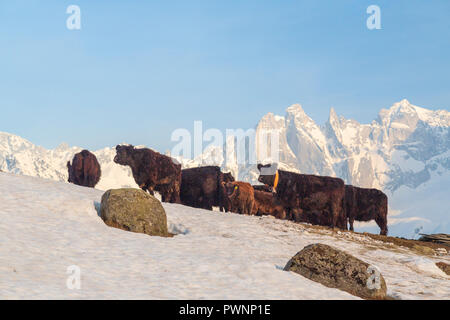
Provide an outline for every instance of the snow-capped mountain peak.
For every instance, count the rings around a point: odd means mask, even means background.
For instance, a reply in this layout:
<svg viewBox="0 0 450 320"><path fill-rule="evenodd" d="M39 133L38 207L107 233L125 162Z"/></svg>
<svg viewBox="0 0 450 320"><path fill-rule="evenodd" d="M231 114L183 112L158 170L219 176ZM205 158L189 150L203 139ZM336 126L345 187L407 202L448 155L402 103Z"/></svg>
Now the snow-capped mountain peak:
<svg viewBox="0 0 450 320"><path fill-rule="evenodd" d="M382 121L380 122L388 125L391 123L395 123L406 124L405 122L409 120L417 121L421 121L426 123L431 126L450 126L450 112L444 110L440 110L434 111L411 104L408 100L404 99L399 102L395 103L388 109L382 109L379 114L379 119Z"/></svg>
<svg viewBox="0 0 450 320"><path fill-rule="evenodd" d="M286 109L286 113L294 115L305 116L306 116L306 114L301 104L295 103L297 104L293 104Z"/></svg>

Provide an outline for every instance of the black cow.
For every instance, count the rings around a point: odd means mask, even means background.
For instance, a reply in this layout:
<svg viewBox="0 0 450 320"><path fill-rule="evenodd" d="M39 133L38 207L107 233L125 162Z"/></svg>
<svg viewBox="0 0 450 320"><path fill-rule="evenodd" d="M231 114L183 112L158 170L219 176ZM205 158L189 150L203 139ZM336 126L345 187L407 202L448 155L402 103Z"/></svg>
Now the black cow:
<svg viewBox="0 0 450 320"><path fill-rule="evenodd" d="M300 174L281 170L277 170L276 166L271 164L263 165L259 164L258 167L260 174L258 181L272 187L276 193L277 197L287 212L288 219L300 222L305 222L318 225L322 225L347 229L347 223L343 204L345 192L344 180L337 178Z"/></svg>
<svg viewBox="0 0 450 320"><path fill-rule="evenodd" d="M231 173L222 173L218 166L206 166L204 167L200 167L185 169L183 169L181 174L182 178L180 193L181 203L185 205L197 208L201 208L211 210L213 206L219 206L221 211L225 210L227 212L231 210L231 205L227 197L226 197L222 182L228 182L235 181Z"/></svg>

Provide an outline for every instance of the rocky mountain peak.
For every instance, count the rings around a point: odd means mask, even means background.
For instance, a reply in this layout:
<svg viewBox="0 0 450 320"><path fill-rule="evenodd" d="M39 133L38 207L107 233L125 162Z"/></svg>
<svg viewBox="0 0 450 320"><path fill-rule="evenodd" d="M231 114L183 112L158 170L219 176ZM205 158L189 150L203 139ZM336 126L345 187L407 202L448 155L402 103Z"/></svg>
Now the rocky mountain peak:
<svg viewBox="0 0 450 320"><path fill-rule="evenodd" d="M302 124L307 125L308 123L311 124L315 123L305 112L301 105L299 104L294 104L292 105L286 109L286 116L285 116L287 123L294 122L297 126L301 126Z"/></svg>

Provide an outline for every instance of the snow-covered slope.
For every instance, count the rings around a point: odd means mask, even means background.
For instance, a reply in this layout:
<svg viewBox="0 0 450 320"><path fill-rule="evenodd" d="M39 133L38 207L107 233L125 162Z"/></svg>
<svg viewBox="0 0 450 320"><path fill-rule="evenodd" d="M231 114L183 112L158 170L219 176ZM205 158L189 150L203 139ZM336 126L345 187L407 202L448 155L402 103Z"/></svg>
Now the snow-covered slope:
<svg viewBox="0 0 450 320"><path fill-rule="evenodd" d="M287 221L215 212L164 203L170 230L179 234L172 238L152 237L111 228L105 225L96 211L102 191L33 177L0 173L0 299L152 299L354 299L355 297L338 290L328 288L296 274L282 270L289 259L306 245L319 242L338 247L379 268L386 280L389 296L405 299L450 299L449 277L434 265L437 260L450 262L449 256L436 258L417 256L408 250L393 247L350 232L334 233L328 230L319 230ZM69 289L66 284L69 276L67 272L69 266L78 266L81 272L81 289Z"/></svg>
<svg viewBox="0 0 450 320"><path fill-rule="evenodd" d="M358 186L380 188L388 194L390 207L389 222L392 235L411 237L416 229L428 234L437 231L450 233L450 198L445 195L450 184L450 112L444 110L432 111L413 105L406 100L402 100L388 109L381 110L377 119L369 124L361 124L356 121L340 117L331 108L329 119L324 125L319 126L307 115L298 103L287 108L285 117L269 113L260 120L256 127L256 135L263 130L276 130L279 134L279 152L280 168L303 173L336 176L342 178L348 183ZM62 145L53 150L47 150L17 136L6 133L0 133L0 171L29 175L63 181L67 180L66 162L72 158L81 148ZM231 136L226 144L230 148L211 146L195 159L178 159L184 167L215 164L232 173L241 180L256 183L258 173L254 164L238 164L236 152L237 144ZM118 165L112 161L115 154L114 148L106 148L95 152L102 167L102 178L97 188L102 190L123 186L136 186L129 168ZM359 230L377 230L369 226ZM260 155L257 143L256 154Z"/></svg>
<svg viewBox="0 0 450 320"><path fill-rule="evenodd" d="M62 144L52 151L36 145L18 136L12 134L0 132L0 170L7 172L32 176L51 179L58 181L67 181L68 176L67 165L67 161L71 161L75 153L79 152L83 149L79 147L70 147L66 144ZM118 165L112 161L116 153L114 148L105 148L94 152L101 166L102 174L101 179L96 187L101 190L106 190L113 187L133 187L137 186L132 176L131 170L129 167Z"/></svg>

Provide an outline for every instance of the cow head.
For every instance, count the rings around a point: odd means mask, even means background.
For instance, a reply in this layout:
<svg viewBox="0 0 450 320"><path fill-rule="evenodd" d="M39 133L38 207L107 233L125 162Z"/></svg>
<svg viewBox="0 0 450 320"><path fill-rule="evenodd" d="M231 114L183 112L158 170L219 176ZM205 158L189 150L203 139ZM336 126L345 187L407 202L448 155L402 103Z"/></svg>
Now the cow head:
<svg viewBox="0 0 450 320"><path fill-rule="evenodd" d="M260 176L258 177L258 181L265 184L274 187L275 177L278 169L278 165L276 164L265 164L267 165L258 164L257 167L260 172Z"/></svg>
<svg viewBox="0 0 450 320"><path fill-rule="evenodd" d="M237 183L233 182L224 182L222 183L225 189L227 197L231 199L235 197L239 194L239 186Z"/></svg>
<svg viewBox="0 0 450 320"><path fill-rule="evenodd" d="M121 165L128 165L130 164L132 160L132 156L133 152L135 149L132 145L117 145L116 148L116 155L114 158L114 162Z"/></svg>
<svg viewBox="0 0 450 320"><path fill-rule="evenodd" d="M225 183L230 182L234 182L235 180L231 173L232 172L227 172L229 173L223 173L223 180Z"/></svg>

